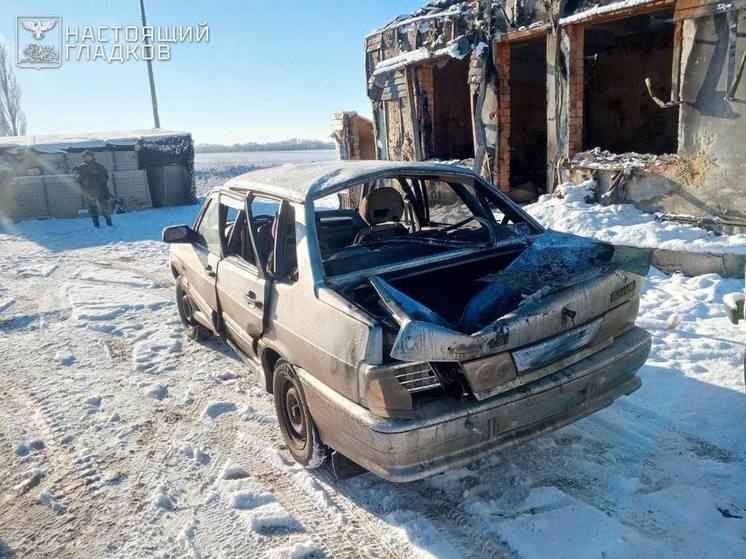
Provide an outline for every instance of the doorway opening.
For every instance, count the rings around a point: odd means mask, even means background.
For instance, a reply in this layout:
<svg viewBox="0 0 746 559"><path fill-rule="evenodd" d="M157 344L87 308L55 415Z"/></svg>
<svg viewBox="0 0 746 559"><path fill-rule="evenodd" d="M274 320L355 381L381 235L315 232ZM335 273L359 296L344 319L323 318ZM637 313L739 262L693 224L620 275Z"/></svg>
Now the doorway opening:
<svg viewBox="0 0 746 559"><path fill-rule="evenodd" d="M509 138L510 160L510 183L511 191L516 190L529 191L534 197L546 191L547 171L547 136L546 39L543 35L534 39L510 43L510 134Z"/></svg>
<svg viewBox="0 0 746 559"><path fill-rule="evenodd" d="M676 153L678 145L678 107L660 108L652 98L644 81L649 77L654 96L667 101L671 96L674 43L674 27L672 10L665 10L610 22L587 25L584 30L584 101L583 150L598 147L617 153L634 152L655 154Z"/></svg>
<svg viewBox="0 0 746 559"><path fill-rule="evenodd" d="M443 160L474 158L474 153L471 108L470 91L468 80L469 63L467 59L459 60L450 58L443 64L433 66L432 99L432 136L431 157Z"/></svg>

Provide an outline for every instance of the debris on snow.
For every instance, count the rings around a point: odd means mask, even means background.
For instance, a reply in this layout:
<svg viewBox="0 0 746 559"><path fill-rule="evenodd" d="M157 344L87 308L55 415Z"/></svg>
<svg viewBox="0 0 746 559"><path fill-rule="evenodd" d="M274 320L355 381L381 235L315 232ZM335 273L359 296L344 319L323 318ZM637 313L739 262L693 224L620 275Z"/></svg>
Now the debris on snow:
<svg viewBox="0 0 746 559"><path fill-rule="evenodd" d="M85 405L89 407L90 408L96 408L96 409L100 407L102 401L102 397L99 395L93 395L95 396L90 396L85 399L84 401Z"/></svg>
<svg viewBox="0 0 746 559"><path fill-rule="evenodd" d="M676 328L681 321L681 317L679 313L675 312L670 315L666 321L666 325L669 329L673 329Z"/></svg>
<svg viewBox="0 0 746 559"><path fill-rule="evenodd" d="M55 355L53 360L59 365L65 366L69 366L73 364L76 360L75 355L71 352L69 348L59 350Z"/></svg>
<svg viewBox="0 0 746 559"><path fill-rule="evenodd" d="M236 480L245 478L249 477L248 473L242 468L236 465L226 464L219 477L224 480Z"/></svg>
<svg viewBox="0 0 746 559"><path fill-rule="evenodd" d="M239 374L234 371L230 370L226 370L218 372L212 373L210 376L216 381L225 384L229 384L239 378Z"/></svg>
<svg viewBox="0 0 746 559"><path fill-rule="evenodd" d="M203 418L207 418L214 419L223 414L232 412L236 411L237 407L235 403L228 401L222 401L218 402L214 402L207 405L203 411L202 416Z"/></svg>
<svg viewBox="0 0 746 559"><path fill-rule="evenodd" d="M591 203L596 195L597 187L596 181L592 180L589 180L576 185L569 183L564 183L556 188L555 195L556 198L563 199L566 203L570 202Z"/></svg>

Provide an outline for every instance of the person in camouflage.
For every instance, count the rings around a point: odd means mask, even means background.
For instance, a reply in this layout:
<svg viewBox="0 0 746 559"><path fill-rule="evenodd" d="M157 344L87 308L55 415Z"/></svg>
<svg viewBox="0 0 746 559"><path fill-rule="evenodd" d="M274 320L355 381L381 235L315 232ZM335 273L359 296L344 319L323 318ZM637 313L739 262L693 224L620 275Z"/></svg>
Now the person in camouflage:
<svg viewBox="0 0 746 559"><path fill-rule="evenodd" d="M108 172L104 166L95 161L94 154L91 150L85 150L82 154L83 163L73 169L74 177L85 197L88 207L89 214L95 227L100 227L99 216L99 206L108 226L112 226L110 201L111 195L107 186Z"/></svg>

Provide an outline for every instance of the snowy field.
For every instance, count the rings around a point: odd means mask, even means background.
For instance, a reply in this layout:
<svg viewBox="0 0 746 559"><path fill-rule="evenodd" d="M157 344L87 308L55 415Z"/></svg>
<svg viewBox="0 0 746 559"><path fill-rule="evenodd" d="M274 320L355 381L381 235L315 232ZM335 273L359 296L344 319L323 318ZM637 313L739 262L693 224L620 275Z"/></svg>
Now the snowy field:
<svg viewBox="0 0 746 559"><path fill-rule="evenodd" d="M334 160L338 159L336 150L297 150L295 151L260 152L210 153L195 153L195 181L198 195L203 195L213 187L221 185L229 178L255 169L293 163Z"/></svg>
<svg viewBox="0 0 746 559"><path fill-rule="evenodd" d="M653 334L653 353L641 372L643 388L605 410L554 433L465 467L414 484L394 485L369 474L339 482L325 469L309 472L295 465L283 449L272 402L233 353L216 339L200 344L181 335L166 247L158 241L163 225L192 222L198 206L115 215L114 229L93 230L88 220L29 221L0 230L0 556L65 557L465 557L697 557L743 557L746 544L746 392L743 379L744 330L730 325L719 305L723 294L745 288L743 282L710 275L690 278L651 271L644 290L638 323Z"/></svg>

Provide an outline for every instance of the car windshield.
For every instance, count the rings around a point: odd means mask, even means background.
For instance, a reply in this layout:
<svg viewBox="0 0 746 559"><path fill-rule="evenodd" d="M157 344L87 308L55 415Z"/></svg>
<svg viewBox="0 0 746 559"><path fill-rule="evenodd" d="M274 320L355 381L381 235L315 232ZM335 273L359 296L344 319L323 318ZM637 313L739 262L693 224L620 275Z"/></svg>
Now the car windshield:
<svg viewBox="0 0 746 559"><path fill-rule="evenodd" d="M384 178L353 186L342 192L314 200L317 235L326 275L331 276L384 266L450 251L486 247L499 240L524 237L534 231L515 207L498 195L467 176L408 176L404 175Z"/></svg>

